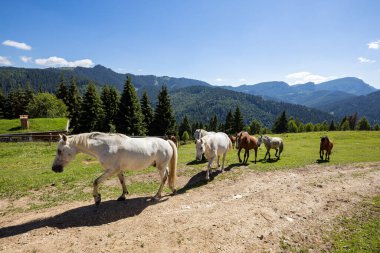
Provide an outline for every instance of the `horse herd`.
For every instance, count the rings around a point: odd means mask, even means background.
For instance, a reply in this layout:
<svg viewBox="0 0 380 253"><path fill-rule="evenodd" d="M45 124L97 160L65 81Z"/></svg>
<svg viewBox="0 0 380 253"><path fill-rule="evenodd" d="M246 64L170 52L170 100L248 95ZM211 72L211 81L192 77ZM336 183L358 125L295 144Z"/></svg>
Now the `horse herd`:
<svg viewBox="0 0 380 253"><path fill-rule="evenodd" d="M167 180L170 188L175 195L176 191L175 184L178 157L177 144L175 139L164 139L157 137L131 138L122 134L114 134L95 132L68 136L64 135L60 136L56 155L52 167L53 172L63 172L63 168L71 161L75 158L76 154L81 152L94 157L99 161L104 170L103 174L93 181L93 195L96 205L99 205L101 201L101 196L98 191L99 185L111 176L117 175L120 181L122 188L122 193L118 200L119 201L125 200L125 196L128 192L125 182L124 174L124 170L141 170L151 166L157 167L160 175L160 185L154 199L160 199L163 188ZM197 129L194 134L194 138L196 145L196 160L202 160L203 155L208 160L208 164L206 174L206 179L209 180L212 162L217 158L217 167L220 168L220 158L222 155L222 163L221 170L223 173L225 159L227 152L232 149L235 142L238 153L239 162L244 164L248 163L249 153L252 148L255 152L255 162L256 164L258 148L263 142L267 151L264 158L270 159L270 149L276 149L275 157L279 159L284 147L283 139L277 137L261 136L257 138L245 131L240 132L236 136L229 136L222 132L208 132L202 129ZM325 160L329 160L333 144L327 136L321 137L320 148L320 157L322 161L325 154ZM243 160L240 157L240 153L243 148L245 150Z"/></svg>

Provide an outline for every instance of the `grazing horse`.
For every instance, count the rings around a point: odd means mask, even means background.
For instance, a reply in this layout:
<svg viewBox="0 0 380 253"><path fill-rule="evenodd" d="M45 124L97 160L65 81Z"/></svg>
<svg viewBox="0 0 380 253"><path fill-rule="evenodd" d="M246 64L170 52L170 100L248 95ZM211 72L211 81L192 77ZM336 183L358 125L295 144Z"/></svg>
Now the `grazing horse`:
<svg viewBox="0 0 380 253"><path fill-rule="evenodd" d="M284 147L283 140L279 137L271 137L267 136L263 135L265 136L260 136L258 140L258 144L260 147L261 143L264 143L265 147L266 147L267 151L265 155L264 159L265 161L267 154L268 156L268 161L270 158L270 149L275 149L276 151L275 155L279 161L279 159Z"/></svg>
<svg viewBox="0 0 380 253"><path fill-rule="evenodd" d="M217 158L217 168L221 167L219 162L221 154L223 157L221 171L224 172L224 164L226 155L228 150L232 149L232 144L227 134L220 132L208 135L207 135L196 141L196 157L198 161L202 160L202 154L204 153L208 161L208 166L206 174L206 180L209 180L209 175L211 170L211 166L216 156Z"/></svg>
<svg viewBox="0 0 380 253"><path fill-rule="evenodd" d="M230 135L229 134L230 141L231 139L233 150L235 148L236 138L236 136Z"/></svg>
<svg viewBox="0 0 380 253"><path fill-rule="evenodd" d="M324 137L321 137L320 148L320 156L321 160L323 160L324 150L326 150L325 155L325 160L329 160L330 155L333 147L333 142L329 140L330 139L326 136L322 136Z"/></svg>
<svg viewBox="0 0 380 253"><path fill-rule="evenodd" d="M253 136L249 135L249 133L245 131L242 131L238 133L236 139L236 149L238 149L238 154L239 162L242 163L240 156L241 149L245 149L245 151L243 160L243 164L247 164L249 156L249 151L250 149L254 149L255 153L255 159L254 163L256 163L257 158L257 154L258 148L259 147L257 139Z"/></svg>
<svg viewBox="0 0 380 253"><path fill-rule="evenodd" d="M196 129L193 136L194 138L195 143L197 143L197 140L199 140L203 137L211 134L215 134L216 133L211 131L209 132L205 131L207 130L201 129ZM204 156L202 153L202 160L204 160Z"/></svg>
<svg viewBox="0 0 380 253"><path fill-rule="evenodd" d="M127 169L132 170L142 170L152 165L156 166L159 171L161 183L157 193L154 198L159 200L164 185L167 179L172 192L176 193L175 184L178 155L176 145L170 140L165 140L156 137L136 138L131 138L121 134L109 134L97 132L68 136L63 135L59 141L56 155L52 167L53 172L62 172L64 167L73 159L77 153L81 152L97 158L105 171L102 175L95 180L93 184L93 197L97 206L101 201L101 196L98 192L98 185L113 175L117 175L122 186L122 193L118 200L125 200L125 196L128 192L125 182L123 171Z"/></svg>

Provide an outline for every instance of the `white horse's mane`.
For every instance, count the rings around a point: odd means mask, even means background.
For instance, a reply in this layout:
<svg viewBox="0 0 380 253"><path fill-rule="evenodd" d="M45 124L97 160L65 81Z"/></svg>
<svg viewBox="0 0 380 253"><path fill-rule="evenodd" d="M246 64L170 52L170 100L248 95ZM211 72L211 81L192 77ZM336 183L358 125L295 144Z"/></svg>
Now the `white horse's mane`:
<svg viewBox="0 0 380 253"><path fill-rule="evenodd" d="M87 141L91 140L98 139L98 137L109 137L114 136L125 137L129 138L128 137L122 134L114 133L106 133L96 132L93 132L89 133L85 133L74 135L68 136L69 143L72 144L88 148L89 146L89 142Z"/></svg>

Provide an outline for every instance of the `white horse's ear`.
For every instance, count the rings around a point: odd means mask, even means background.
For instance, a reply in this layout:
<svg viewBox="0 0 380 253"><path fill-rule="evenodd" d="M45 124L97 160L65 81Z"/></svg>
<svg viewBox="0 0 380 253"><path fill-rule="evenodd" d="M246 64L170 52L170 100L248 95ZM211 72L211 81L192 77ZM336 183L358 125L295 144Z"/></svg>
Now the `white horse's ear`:
<svg viewBox="0 0 380 253"><path fill-rule="evenodd" d="M67 137L64 133L61 137L63 140L64 141L66 142L67 141Z"/></svg>

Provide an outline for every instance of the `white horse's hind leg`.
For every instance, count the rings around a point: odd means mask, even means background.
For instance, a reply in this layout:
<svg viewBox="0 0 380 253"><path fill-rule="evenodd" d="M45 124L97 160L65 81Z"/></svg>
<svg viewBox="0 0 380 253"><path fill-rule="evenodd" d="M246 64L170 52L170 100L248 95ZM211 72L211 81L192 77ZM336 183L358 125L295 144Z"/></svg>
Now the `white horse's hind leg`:
<svg viewBox="0 0 380 253"><path fill-rule="evenodd" d="M220 166L220 155L218 155L217 158L217 170Z"/></svg>
<svg viewBox="0 0 380 253"><path fill-rule="evenodd" d="M222 162L222 166L221 171L224 172L224 164L226 156L227 150L223 155L223 156L222 160L223 158Z"/></svg>
<svg viewBox="0 0 380 253"><path fill-rule="evenodd" d="M101 201L101 196L98 192L99 185L104 181L115 174L116 174L117 170L110 169L108 170L107 170L100 176L95 180L93 184L94 188L93 191L93 195L95 202L96 205L99 205Z"/></svg>
<svg viewBox="0 0 380 253"><path fill-rule="evenodd" d="M158 191L154 197L154 199L158 200L159 198L160 200L161 196L162 190L164 186L168 176L168 167L163 167L165 168L159 168L160 177L161 179L161 183L159 188Z"/></svg>
<svg viewBox="0 0 380 253"><path fill-rule="evenodd" d="M116 200L121 201L122 201L126 199L124 195L129 193L126 186L125 182L125 178L122 170L118 175L119 180L122 186L122 195Z"/></svg>

